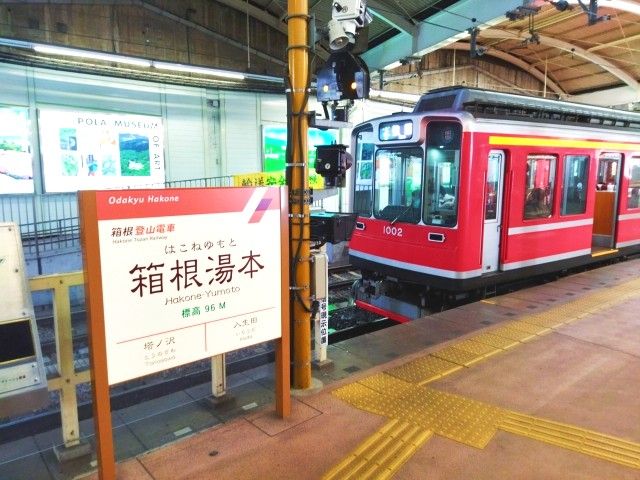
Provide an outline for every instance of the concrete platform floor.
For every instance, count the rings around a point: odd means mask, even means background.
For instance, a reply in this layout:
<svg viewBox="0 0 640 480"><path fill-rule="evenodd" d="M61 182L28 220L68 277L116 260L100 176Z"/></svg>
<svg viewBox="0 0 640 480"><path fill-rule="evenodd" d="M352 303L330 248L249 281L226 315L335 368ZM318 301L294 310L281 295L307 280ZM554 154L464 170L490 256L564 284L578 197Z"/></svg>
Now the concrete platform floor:
<svg viewBox="0 0 640 480"><path fill-rule="evenodd" d="M364 469L371 467L371 478L424 479L640 479L640 275L640 261L635 260L560 279L554 283L527 289L418 320L331 346L329 356L335 363L334 370L314 373L326 385L320 392L294 397L290 418L277 419L269 395L273 385L269 368L245 375L246 382L234 379L229 392L239 397L226 416L202 402L186 402L190 409L176 420L173 407L135 427L135 412L117 414L121 428L132 430L131 439L146 445L146 452L136 452L117 466L118 479L321 479L342 461L346 468L331 478L365 478ZM413 371L405 378L397 372L467 347L462 342L487 333L520 320L520 339L487 357L448 362L459 370L428 379L424 371ZM399 419L412 425L416 433L426 433L418 443L401 433L372 448L380 430ZM478 426L470 405L492 412L497 420L479 433L465 437L461 430ZM212 425L161 447L170 432L178 431L195 416ZM10 477L3 466L18 464L0 460L0 478L70 478L71 470L56 473L50 465L45 471L48 476ZM626 442L623 462L615 453L619 443L604 447L605 453L590 447L592 438ZM530 431L515 433L505 426L513 416L534 419ZM453 399L430 418L430 395ZM558 426L549 436L535 437L536 424L549 425ZM523 328L546 321L552 328L540 326L537 335L525 333ZM180 396L157 400L166 406L186 401ZM116 435L116 447L124 453L127 436ZM505 342L513 330L503 330ZM96 472L80 478L98 478ZM571 427L571 437L561 432ZM3 444L0 455L8 456ZM392 458L382 462L385 452ZM488 441L478 441L476 434Z"/></svg>

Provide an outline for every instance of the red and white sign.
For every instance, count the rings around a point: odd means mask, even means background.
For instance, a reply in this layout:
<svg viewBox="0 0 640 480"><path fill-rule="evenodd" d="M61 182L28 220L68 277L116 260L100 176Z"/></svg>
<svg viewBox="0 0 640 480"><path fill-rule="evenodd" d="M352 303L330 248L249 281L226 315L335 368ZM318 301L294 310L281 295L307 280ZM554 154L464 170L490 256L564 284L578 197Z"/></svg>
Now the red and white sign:
<svg viewBox="0 0 640 480"><path fill-rule="evenodd" d="M117 383L276 338L281 336L281 199L279 187L263 188L230 188L104 191L96 192L98 227L109 385Z"/></svg>

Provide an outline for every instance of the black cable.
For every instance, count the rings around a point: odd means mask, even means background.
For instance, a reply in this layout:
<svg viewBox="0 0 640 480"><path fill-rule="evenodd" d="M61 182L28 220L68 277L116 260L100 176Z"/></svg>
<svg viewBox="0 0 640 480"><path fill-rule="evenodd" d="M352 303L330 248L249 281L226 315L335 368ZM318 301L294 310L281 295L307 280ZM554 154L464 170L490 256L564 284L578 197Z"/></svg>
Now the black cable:
<svg viewBox="0 0 640 480"><path fill-rule="evenodd" d="M303 101L298 111L293 112L293 99L292 101L293 90L291 81L290 70L285 78L287 97L287 140L286 155L288 167L286 171L287 184L291 185L292 181L292 169L301 167L298 165L293 165L293 149L298 147L298 160L301 161L304 156L304 148L302 136L302 121L298 122L298 137L297 145L292 145L293 133L293 116L301 117L308 114L305 111L308 102L311 76L311 66L315 61L315 54L313 59L308 65L307 77L305 84ZM313 302L311 306L306 304L300 293L299 287L296 280L296 272L301 259L300 255L302 247L304 241L311 241L304 238L304 231L305 221L310 221L304 217L302 212L298 218L299 224L299 234L297 238L297 243L290 267L290 281L294 295L294 299L303 307L306 312L313 313ZM289 192L291 205L291 199L295 197L297 201L301 201L303 206L305 199L305 193L304 188L297 192ZM292 49L297 48L302 48L310 50L310 45L295 45L287 47L287 52ZM293 217L291 217L290 225L293 226ZM310 17L305 16L308 22Z"/></svg>

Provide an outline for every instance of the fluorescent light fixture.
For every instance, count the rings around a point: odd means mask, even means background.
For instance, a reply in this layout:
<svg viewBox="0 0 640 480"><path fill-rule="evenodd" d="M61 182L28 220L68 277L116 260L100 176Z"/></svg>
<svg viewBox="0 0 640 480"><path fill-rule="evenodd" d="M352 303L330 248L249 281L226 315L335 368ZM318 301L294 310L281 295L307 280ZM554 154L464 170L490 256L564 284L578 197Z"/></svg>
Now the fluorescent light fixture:
<svg viewBox="0 0 640 480"><path fill-rule="evenodd" d="M618 0L610 0L609 2L603 3L599 5L600 7L617 9L623 11L638 15L640 15L640 5L632 1ZM578 0L568 0L569 3L574 5L579 3Z"/></svg>
<svg viewBox="0 0 640 480"><path fill-rule="evenodd" d="M420 95L400 92L387 91L383 91L371 89L369 93L370 93L370 97L375 97L384 98L415 103L420 99Z"/></svg>
<svg viewBox="0 0 640 480"><path fill-rule="evenodd" d="M32 43L24 41L6 38L0 38L0 45L5 46L17 48L24 48L31 49L32 47Z"/></svg>
<svg viewBox="0 0 640 480"><path fill-rule="evenodd" d="M245 76L246 79L262 81L278 83L284 83L284 79L282 77L278 77L266 75L254 74L250 73L246 73Z"/></svg>
<svg viewBox="0 0 640 480"><path fill-rule="evenodd" d="M241 80L245 78L244 74L233 72L209 68L182 64L153 61L153 66L158 69L190 73L196 73L205 75L209 75L232 79Z"/></svg>
<svg viewBox="0 0 640 480"><path fill-rule="evenodd" d="M33 44L33 50L39 53L54 55L66 56L84 58L125 64L143 67L150 67L152 62L148 60L122 55L113 54L79 49L46 45L38 44Z"/></svg>
<svg viewBox="0 0 640 480"><path fill-rule="evenodd" d="M154 61L136 57L74 48L34 43L0 37L0 46L31 49L39 53L50 55L55 55L90 59L125 64L147 68L154 67L160 70L191 73L195 73L214 76L236 80L241 80L248 79L278 83L284 83L282 78L272 76L255 74L248 74L211 68L159 61Z"/></svg>
<svg viewBox="0 0 640 480"><path fill-rule="evenodd" d="M403 64L399 61L396 61L382 68L385 70L391 70L395 68L399 67Z"/></svg>

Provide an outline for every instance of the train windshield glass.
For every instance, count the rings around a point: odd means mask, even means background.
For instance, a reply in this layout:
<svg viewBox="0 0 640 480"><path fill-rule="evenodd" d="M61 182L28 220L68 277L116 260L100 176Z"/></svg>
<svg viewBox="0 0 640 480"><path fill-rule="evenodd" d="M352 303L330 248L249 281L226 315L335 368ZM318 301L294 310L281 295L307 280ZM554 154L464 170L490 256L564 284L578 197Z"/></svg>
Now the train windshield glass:
<svg viewBox="0 0 640 480"><path fill-rule="evenodd" d="M375 166L375 177L374 214L376 218L388 220L392 222L399 221L413 223L419 223L422 200L422 175L423 153L422 148L390 148L379 150L376 155Z"/></svg>
<svg viewBox="0 0 640 480"><path fill-rule="evenodd" d="M428 200L424 209L424 219L426 224L453 227L457 224L457 210L459 190L459 180L461 133L461 125L450 122L429 122L427 129L426 153L427 163L427 189L426 196Z"/></svg>
<svg viewBox="0 0 640 480"><path fill-rule="evenodd" d="M374 137L372 125L368 124L361 127L353 133L355 141L355 175L354 212L361 216L370 217L372 208L373 176L373 165Z"/></svg>

